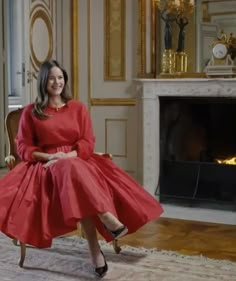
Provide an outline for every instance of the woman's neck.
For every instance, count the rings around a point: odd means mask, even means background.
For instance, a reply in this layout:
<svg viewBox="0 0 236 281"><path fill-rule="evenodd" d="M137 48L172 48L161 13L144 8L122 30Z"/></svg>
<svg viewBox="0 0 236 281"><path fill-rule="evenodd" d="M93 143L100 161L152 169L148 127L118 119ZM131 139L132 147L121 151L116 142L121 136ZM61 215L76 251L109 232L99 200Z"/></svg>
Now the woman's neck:
<svg viewBox="0 0 236 281"><path fill-rule="evenodd" d="M65 103L61 97L58 97L54 98L49 98L49 103L48 101L49 106L57 108L61 107L65 105Z"/></svg>

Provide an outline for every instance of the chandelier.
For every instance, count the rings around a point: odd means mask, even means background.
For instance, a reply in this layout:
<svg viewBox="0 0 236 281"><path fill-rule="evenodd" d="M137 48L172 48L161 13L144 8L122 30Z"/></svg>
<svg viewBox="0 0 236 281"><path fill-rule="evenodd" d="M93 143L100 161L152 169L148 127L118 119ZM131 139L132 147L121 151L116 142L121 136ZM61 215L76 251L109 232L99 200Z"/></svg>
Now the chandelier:
<svg viewBox="0 0 236 281"><path fill-rule="evenodd" d="M186 14L190 14L193 12L194 8L194 0L155 0L155 2L157 6L160 11L165 11L166 14L175 14L179 15Z"/></svg>

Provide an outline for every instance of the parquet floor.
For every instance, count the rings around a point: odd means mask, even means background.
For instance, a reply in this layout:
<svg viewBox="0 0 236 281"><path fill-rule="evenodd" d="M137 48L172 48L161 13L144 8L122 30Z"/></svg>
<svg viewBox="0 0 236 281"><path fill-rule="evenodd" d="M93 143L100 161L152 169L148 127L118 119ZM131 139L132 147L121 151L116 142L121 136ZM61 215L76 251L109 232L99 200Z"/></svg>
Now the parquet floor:
<svg viewBox="0 0 236 281"><path fill-rule="evenodd" d="M119 240L119 245L127 244L131 246L138 247L152 248L176 251L180 253L191 255L203 255L212 258L232 260L236 262L236 225L228 225L208 223L164 218L159 218L157 221L151 222L143 227L134 234L124 237ZM5 174L6 170L0 169L0 177Z"/></svg>
<svg viewBox="0 0 236 281"><path fill-rule="evenodd" d="M181 220L177 219L159 218L157 221L149 223L143 227L134 234L120 239L119 245L126 244L137 247L153 248L176 251L183 254L194 255L203 255L211 258L232 260L236 262L236 226L192 221Z"/></svg>

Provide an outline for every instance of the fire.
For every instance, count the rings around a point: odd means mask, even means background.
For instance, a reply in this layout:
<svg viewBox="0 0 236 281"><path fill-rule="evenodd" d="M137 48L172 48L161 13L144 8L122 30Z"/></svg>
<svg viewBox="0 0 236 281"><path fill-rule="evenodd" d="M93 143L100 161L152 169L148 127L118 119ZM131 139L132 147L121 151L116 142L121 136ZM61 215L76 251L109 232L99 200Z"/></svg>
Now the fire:
<svg viewBox="0 0 236 281"><path fill-rule="evenodd" d="M216 159L217 163L222 164L232 165L236 165L236 157L230 157L232 158L220 159Z"/></svg>

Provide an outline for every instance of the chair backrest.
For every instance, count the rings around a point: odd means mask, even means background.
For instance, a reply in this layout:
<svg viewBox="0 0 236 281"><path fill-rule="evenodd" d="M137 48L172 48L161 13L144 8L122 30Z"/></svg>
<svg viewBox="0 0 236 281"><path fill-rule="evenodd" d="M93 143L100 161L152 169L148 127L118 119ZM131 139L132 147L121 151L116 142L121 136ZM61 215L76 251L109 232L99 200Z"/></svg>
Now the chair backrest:
<svg viewBox="0 0 236 281"><path fill-rule="evenodd" d="M8 113L5 120L5 124L7 132L9 144L9 154L15 157L16 161L18 162L20 161L17 151L15 140L18 129L19 122L23 108L19 108L21 109L14 110Z"/></svg>

